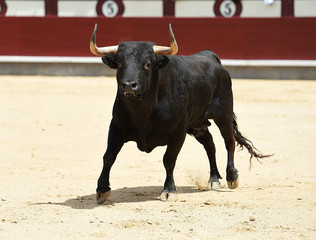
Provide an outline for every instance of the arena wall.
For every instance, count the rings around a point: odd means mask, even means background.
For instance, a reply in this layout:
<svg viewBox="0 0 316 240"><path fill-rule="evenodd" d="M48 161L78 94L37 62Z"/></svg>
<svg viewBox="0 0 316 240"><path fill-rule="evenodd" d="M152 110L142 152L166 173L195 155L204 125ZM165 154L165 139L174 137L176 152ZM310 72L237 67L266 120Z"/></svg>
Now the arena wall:
<svg viewBox="0 0 316 240"><path fill-rule="evenodd" d="M117 44L122 41L152 41L162 45L169 45L168 24L171 23L179 46L179 54L188 55L206 49L214 50L222 59L261 59L316 60L316 18L187 18L175 18L171 17L157 18L73 18L51 17L6 17L0 19L0 55L41 56L92 56L89 50L89 41L95 23L99 24L97 39L99 45L110 45Z"/></svg>
<svg viewBox="0 0 316 240"><path fill-rule="evenodd" d="M288 78L311 75L307 78L315 79L316 45L316 12L312 11L316 1L301 0L297 1L274 0L272 4L264 4L264 0L244 0L240 1L230 0L179 0L175 1L165 0L114 0L122 3L123 9L119 9L115 17L105 17L105 0L84 0L79 2L70 0L30 0L0 0L0 74L20 73L22 68L27 73L50 74L58 73L74 75L76 68L78 74L82 74L80 70L85 64L92 70L83 72L91 75L93 70L104 74L104 69L96 71L100 59L93 56L89 50L89 40L95 23L98 23L97 45L109 45L118 44L123 41L153 41L160 45L168 45L168 23L172 24L179 46L179 55L188 55L207 49L214 51L223 59L223 63L239 77L253 76L260 72L263 76L267 75L260 69L271 69L270 74L277 77L272 72L280 72L280 78L286 78L286 73L291 73ZM226 4L233 1L236 3L235 16L227 18L220 15L229 10L232 5ZM270 65L276 60L283 62L275 66ZM294 75L292 69L297 69L299 74ZM57 66L65 69L57 72ZM226 6L230 8L219 10L222 6ZM36 57L25 60L27 56ZM256 64L263 59L264 63ZM113 75L113 70L107 72ZM64 60L70 58L75 60ZM67 73L66 67L70 69Z"/></svg>
<svg viewBox="0 0 316 240"><path fill-rule="evenodd" d="M120 1L124 7L124 11L122 11L121 16L126 17L162 17L167 15L171 15L177 17L216 17L214 6L222 1L223 14L225 17L225 6L228 11L233 9L234 2L241 4L242 8L240 12L240 17L279 17L289 15L299 17L316 17L316 13L315 9L316 5L316 0L270 0L271 4L267 4L268 0L107 0L108 5L111 9L106 9L107 6L102 6L103 15L108 15L104 12L108 10L114 11L113 6L116 2ZM8 9L4 16L45 16L45 4L55 4L55 14L60 17L98 17L96 9L99 2L102 1L104 5L105 0L82 0L78 1L74 0L0 0L6 3ZM168 13L164 12L164 5L172 5L175 10ZM293 12L287 13L281 8L285 8L289 5ZM109 14L113 17L114 15Z"/></svg>

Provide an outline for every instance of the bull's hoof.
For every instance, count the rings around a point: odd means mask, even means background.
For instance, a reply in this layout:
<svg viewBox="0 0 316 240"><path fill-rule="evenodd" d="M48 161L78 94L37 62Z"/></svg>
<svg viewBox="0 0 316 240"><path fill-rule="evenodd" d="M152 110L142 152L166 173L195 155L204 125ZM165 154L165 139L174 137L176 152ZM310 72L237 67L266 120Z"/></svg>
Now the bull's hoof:
<svg viewBox="0 0 316 240"><path fill-rule="evenodd" d="M160 200L163 201L168 201L173 202L177 201L177 196L176 192L173 192L163 191L160 196Z"/></svg>
<svg viewBox="0 0 316 240"><path fill-rule="evenodd" d="M238 178L234 181L227 181L228 187L231 189L236 189L238 187L239 183L239 178Z"/></svg>
<svg viewBox="0 0 316 240"><path fill-rule="evenodd" d="M214 181L209 181L208 184L207 188L209 189L216 190L223 188L225 187L218 181L212 182Z"/></svg>
<svg viewBox="0 0 316 240"><path fill-rule="evenodd" d="M104 193L98 193L97 191L96 198L98 204L102 204L110 197L111 191L110 189L109 191L108 191Z"/></svg>

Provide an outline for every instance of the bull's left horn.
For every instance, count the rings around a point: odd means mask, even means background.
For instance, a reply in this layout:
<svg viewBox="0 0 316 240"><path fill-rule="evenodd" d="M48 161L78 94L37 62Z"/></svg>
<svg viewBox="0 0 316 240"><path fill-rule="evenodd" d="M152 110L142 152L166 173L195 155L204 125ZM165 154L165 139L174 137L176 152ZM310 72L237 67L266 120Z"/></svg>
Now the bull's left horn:
<svg viewBox="0 0 316 240"><path fill-rule="evenodd" d="M172 30L171 24L169 24L169 28L170 42L170 47L160 46L153 46L153 48L154 52L158 55L175 55L178 51L178 46L174 36L174 34Z"/></svg>
<svg viewBox="0 0 316 240"><path fill-rule="evenodd" d="M90 51L95 55L100 56L104 56L110 54L116 54L117 52L118 47L116 44L116 46L98 47L97 48L96 42L96 38L97 24L95 24L95 27L91 37L90 44Z"/></svg>

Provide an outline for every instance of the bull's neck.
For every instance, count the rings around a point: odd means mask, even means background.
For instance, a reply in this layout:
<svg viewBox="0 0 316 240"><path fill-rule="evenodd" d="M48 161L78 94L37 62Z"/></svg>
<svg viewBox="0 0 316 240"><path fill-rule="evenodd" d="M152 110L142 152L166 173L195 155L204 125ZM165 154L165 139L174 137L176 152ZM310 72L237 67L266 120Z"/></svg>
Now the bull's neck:
<svg viewBox="0 0 316 240"><path fill-rule="evenodd" d="M140 125L142 127L147 124L147 123L150 119L151 118L155 102L155 96L146 97L145 99L139 100L130 99L123 96L121 96L124 106L129 114L131 120L134 124L134 126Z"/></svg>

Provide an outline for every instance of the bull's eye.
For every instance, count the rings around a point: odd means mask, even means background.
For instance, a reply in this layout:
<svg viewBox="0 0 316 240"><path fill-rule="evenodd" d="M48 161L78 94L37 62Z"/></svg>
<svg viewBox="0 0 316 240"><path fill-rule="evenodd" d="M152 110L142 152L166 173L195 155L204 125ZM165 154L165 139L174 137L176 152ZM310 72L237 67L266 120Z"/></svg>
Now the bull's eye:
<svg viewBox="0 0 316 240"><path fill-rule="evenodd" d="M121 68L122 65L119 61L117 64L117 68Z"/></svg>
<svg viewBox="0 0 316 240"><path fill-rule="evenodd" d="M149 62L147 63L145 63L143 67L145 71L146 70L150 70L151 68L151 63Z"/></svg>

